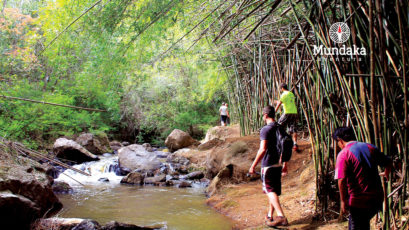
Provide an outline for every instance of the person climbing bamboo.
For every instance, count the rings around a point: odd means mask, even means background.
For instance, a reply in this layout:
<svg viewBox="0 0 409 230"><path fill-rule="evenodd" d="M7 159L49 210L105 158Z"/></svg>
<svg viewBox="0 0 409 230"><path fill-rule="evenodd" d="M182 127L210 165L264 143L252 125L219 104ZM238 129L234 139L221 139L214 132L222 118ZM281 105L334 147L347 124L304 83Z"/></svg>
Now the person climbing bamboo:
<svg viewBox="0 0 409 230"><path fill-rule="evenodd" d="M281 84L280 85L280 92L282 92L281 97L280 95L280 100L275 102L278 104L275 110L277 112L281 105L283 105L284 109L284 113L283 113L278 121L279 124L285 127L287 127L288 131L291 135L292 136L294 145L293 148L294 151L298 151L297 138L297 132L296 128L297 118L298 116L297 109L295 101L295 95L291 92L288 89L288 88L287 84L283 83Z"/></svg>

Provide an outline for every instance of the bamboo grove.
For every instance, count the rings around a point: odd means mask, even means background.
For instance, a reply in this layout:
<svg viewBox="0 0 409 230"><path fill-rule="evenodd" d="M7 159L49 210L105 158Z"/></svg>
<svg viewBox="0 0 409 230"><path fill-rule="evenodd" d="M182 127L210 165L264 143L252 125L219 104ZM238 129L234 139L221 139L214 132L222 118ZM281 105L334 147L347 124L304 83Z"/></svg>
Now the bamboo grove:
<svg viewBox="0 0 409 230"><path fill-rule="evenodd" d="M386 203L377 223L385 229L395 229L408 227L408 222L403 216L408 215L408 172L407 168L408 146L408 54L409 8L407 1L353 0L321 1L290 0L286 1L253 1L245 0L223 3L225 8L219 10L219 27L213 31L213 42L231 51L219 57L229 75L230 99L244 135L258 130L262 126L261 109L279 98L278 84L286 82L296 95L303 129L309 133L316 174L316 182L317 208L324 217L331 213L337 213L338 194L334 178L334 164L337 153L334 141L329 137L336 127L352 125L358 140L373 143L394 160L394 173L388 181L383 181ZM330 38L330 26L337 22L344 22L350 27L350 38L343 44L333 42ZM354 53L349 55L329 54L323 55L314 50L320 47L331 49L344 46L351 47L364 47L366 54Z"/></svg>
<svg viewBox="0 0 409 230"><path fill-rule="evenodd" d="M96 35L110 34L109 44L102 46L119 59L114 62L110 59L106 69L117 69L111 76L126 75L118 72L118 63L123 64L125 58L141 64L136 69L155 64L170 55L172 50L188 53L201 40L206 40L214 47L213 51L228 76L228 95L234 118L240 122L242 134L256 132L262 125L261 112L264 105L272 105L279 97L278 84L286 82L296 95L299 112L301 132L307 133L312 147L311 156L314 161L316 177L316 205L322 217L338 212L338 196L334 176L334 164L338 150L330 137L335 128L348 125L353 127L358 140L373 143L394 160L394 171L388 181L383 181L387 202L378 222L385 229L408 229L408 142L409 118L408 113L409 5L407 0L221 0L214 1L206 0L193 1L187 0L140 1L128 0L113 1L107 0L86 1L87 8L66 26L65 18L54 16L65 25L44 44L41 53L56 57L55 68L60 67L58 46L65 47L62 37L71 35L71 31L92 31L91 35L102 41L107 39ZM153 37L161 35L179 22L184 34L174 33L177 39L170 39L171 43L145 50L137 47L151 47ZM331 38L330 27L340 21L349 27L350 35L344 43L336 43ZM366 52L343 55L328 52L320 54L317 47L323 50L341 49L345 47L363 48ZM88 29L79 29L74 26L85 25L85 21L91 24ZM84 47L88 47L88 37L84 40ZM83 61L92 54L84 53ZM58 12L50 8L47 14ZM68 67L60 73L71 71ZM107 75L102 70L101 75ZM129 69L123 68L124 73Z"/></svg>

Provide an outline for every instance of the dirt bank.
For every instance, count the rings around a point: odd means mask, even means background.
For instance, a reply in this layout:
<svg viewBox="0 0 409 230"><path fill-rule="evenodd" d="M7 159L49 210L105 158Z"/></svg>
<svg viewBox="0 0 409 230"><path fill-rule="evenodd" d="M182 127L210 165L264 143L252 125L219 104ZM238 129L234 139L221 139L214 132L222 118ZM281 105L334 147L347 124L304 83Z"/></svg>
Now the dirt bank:
<svg viewBox="0 0 409 230"><path fill-rule="evenodd" d="M236 175L245 173L252 162L257 152L259 145L259 135L240 137L230 133L239 134L237 125L232 127L222 127L223 133L229 134L229 137L206 151L193 150L182 153L194 162L210 171L214 168L220 169L227 164L234 164L237 169L235 176L228 183L224 183L218 187L217 191L208 199L207 203L223 214L231 218L237 229L262 229L267 228L264 223L264 218L267 212L267 199L261 188L261 180L250 181ZM289 164L289 174L282 179L283 186L280 198L284 211L289 221L290 225L287 229L347 229L347 222L338 223L335 221L326 222L321 220L315 222L315 181L314 166L311 157L310 145L308 139L299 141L300 151L293 154L292 158ZM245 143L246 147L242 147L241 154L230 153L231 149L239 143Z"/></svg>

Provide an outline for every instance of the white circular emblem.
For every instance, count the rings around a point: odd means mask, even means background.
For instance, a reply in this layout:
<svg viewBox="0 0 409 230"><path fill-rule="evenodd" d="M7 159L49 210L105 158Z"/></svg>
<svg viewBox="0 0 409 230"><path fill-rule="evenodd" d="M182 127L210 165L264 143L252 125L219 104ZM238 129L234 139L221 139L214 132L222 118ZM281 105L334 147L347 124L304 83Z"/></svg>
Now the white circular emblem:
<svg viewBox="0 0 409 230"><path fill-rule="evenodd" d="M330 36L330 37L334 42L339 43L343 43L347 41L349 39L350 35L350 30L347 24L342 22L338 22L331 25L329 32Z"/></svg>

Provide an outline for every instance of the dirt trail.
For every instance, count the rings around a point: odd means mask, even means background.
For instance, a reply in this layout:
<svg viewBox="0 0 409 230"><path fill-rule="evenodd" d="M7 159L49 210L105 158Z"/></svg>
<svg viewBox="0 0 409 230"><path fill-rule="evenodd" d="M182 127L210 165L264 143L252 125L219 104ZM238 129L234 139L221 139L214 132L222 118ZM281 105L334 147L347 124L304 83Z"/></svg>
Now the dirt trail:
<svg viewBox="0 0 409 230"><path fill-rule="evenodd" d="M282 194L280 198L281 203L290 225L285 229L347 229L347 222L338 223L332 220L333 223L323 223L323 221L318 222L313 220L315 208L315 181L314 166L311 159L310 146L309 142L305 141L299 141L300 152L294 153L289 164L289 171L288 175L282 178ZM267 198L261 189L261 179L256 181L225 185L220 191L208 199L208 204L229 217L233 220L236 229L269 229L264 223L264 218L267 212ZM234 138L234 142L241 139L248 143L258 141L258 136L247 136L240 138ZM255 155L257 149L252 145L248 152ZM229 143L229 138L225 140Z"/></svg>

